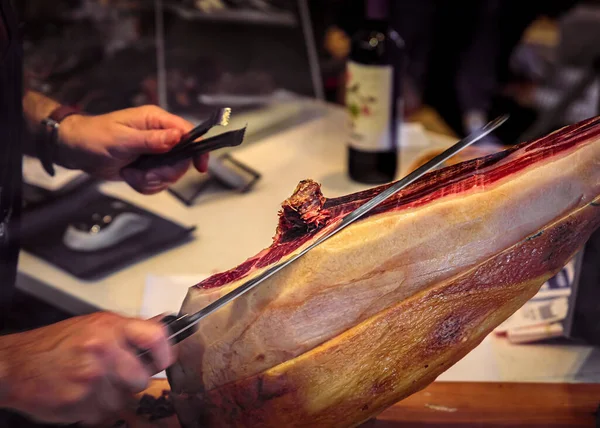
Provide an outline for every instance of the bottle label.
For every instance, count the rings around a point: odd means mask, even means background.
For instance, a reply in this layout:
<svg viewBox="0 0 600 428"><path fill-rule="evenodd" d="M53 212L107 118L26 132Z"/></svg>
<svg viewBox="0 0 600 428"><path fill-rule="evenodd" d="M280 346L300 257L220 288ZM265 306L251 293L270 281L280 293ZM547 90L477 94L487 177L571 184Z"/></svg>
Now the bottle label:
<svg viewBox="0 0 600 428"><path fill-rule="evenodd" d="M346 99L346 106L350 115L351 129L350 144L354 149L372 152L389 151L394 149L395 143L391 137L390 121L392 114L393 90L393 66L366 65L348 61L347 68Z"/></svg>

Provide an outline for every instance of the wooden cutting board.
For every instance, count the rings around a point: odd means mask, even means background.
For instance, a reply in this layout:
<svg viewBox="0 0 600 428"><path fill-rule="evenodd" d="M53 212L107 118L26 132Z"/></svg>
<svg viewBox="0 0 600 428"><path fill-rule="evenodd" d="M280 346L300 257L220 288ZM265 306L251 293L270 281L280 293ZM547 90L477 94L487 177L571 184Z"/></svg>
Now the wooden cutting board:
<svg viewBox="0 0 600 428"><path fill-rule="evenodd" d="M504 427L596 427L596 410L600 402L600 384L543 384L521 383L478 383L436 382L425 389L389 408L374 419L364 424L362 428L423 427L451 427L455 428L483 426ZM136 415L134 409L119 416L129 428L180 428L176 416L151 422ZM154 380L145 393L157 397L170 388L166 380Z"/></svg>

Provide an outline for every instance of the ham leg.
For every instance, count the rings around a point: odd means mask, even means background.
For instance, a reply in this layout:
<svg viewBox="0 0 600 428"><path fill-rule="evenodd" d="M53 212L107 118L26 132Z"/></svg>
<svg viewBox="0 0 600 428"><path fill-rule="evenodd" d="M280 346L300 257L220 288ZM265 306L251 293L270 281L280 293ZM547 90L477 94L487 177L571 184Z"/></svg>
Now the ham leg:
<svg viewBox="0 0 600 428"><path fill-rule="evenodd" d="M255 289L202 321L198 333L181 343L178 363L168 371L179 418L187 426L354 426L424 386L477 345L485 335L514 312L581 247L600 223L600 208L596 200L600 194L600 118L594 118L496 154L432 172ZM213 276L190 288L181 310L193 313L274 263L299 251L349 212L387 187L383 186L340 198L326 199L315 182L306 179L283 204L273 245L234 269Z"/></svg>

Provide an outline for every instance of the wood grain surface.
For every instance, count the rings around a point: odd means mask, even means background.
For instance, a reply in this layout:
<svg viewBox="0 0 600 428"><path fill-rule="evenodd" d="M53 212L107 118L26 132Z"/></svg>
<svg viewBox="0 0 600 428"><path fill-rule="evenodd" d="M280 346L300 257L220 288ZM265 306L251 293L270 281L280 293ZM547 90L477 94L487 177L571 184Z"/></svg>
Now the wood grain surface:
<svg viewBox="0 0 600 428"><path fill-rule="evenodd" d="M486 383L435 382L425 389L387 409L376 418L364 424L363 428L415 427L419 428L440 427L589 427L596 427L596 410L600 402L600 384L549 384L519 383ZM119 416L128 428L180 428L176 416L151 422L142 417L136 416L133 409ZM155 380L145 393L158 397L165 390L170 389L166 380Z"/></svg>

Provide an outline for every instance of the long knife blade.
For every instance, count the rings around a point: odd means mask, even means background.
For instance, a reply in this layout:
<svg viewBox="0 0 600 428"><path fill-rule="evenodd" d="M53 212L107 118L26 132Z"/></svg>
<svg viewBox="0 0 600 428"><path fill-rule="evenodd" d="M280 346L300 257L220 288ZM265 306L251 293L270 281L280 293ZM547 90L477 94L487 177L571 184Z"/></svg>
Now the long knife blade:
<svg viewBox="0 0 600 428"><path fill-rule="evenodd" d="M170 340L176 343L186 338L192 333L191 329L205 317L253 289L260 284L301 257L357 220L381 203L406 187L462 150L486 136L504 123L508 119L508 115L504 115L490 122L482 128L468 136L432 159L397 182L341 219L336 227L324 234L307 247L292 257L277 264L206 306L194 314L175 317L170 325Z"/></svg>

